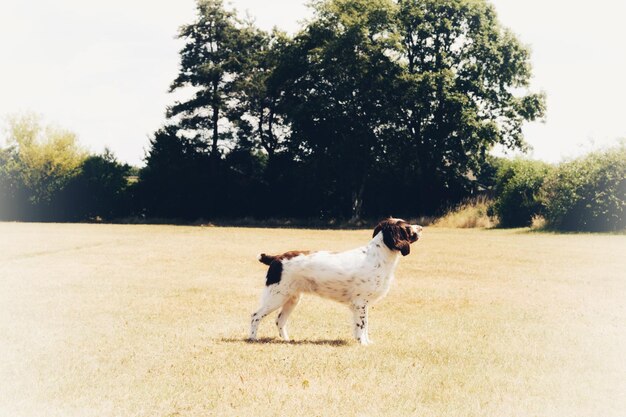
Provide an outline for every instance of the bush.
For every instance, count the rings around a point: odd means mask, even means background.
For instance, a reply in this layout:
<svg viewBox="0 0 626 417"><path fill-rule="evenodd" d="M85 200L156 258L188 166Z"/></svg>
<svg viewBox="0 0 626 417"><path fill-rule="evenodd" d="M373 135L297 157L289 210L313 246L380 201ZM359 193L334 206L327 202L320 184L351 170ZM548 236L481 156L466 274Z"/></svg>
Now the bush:
<svg viewBox="0 0 626 417"><path fill-rule="evenodd" d="M19 115L8 120L7 148L0 150L0 197L2 204L0 211L0 218L4 220L56 220L58 215L55 211L54 201L67 184L78 172L87 154L78 144L76 135L69 131L50 125L44 127L41 117L33 114Z"/></svg>
<svg viewBox="0 0 626 417"><path fill-rule="evenodd" d="M25 206L27 200L23 188L20 183L18 173L15 167L14 149L9 148L7 149L0 149L0 220L12 220L18 218L21 208Z"/></svg>
<svg viewBox="0 0 626 417"><path fill-rule="evenodd" d="M531 225L533 217L541 213L542 205L539 196L541 187L547 174L551 171L551 165L538 161L518 159L510 161L501 161L495 178L495 200L489 211L489 215L498 216L500 227L525 227Z"/></svg>
<svg viewBox="0 0 626 417"><path fill-rule="evenodd" d="M101 155L91 155L83 162L78 173L68 183L55 200L59 220L91 220L99 218L109 220L130 214L126 197L126 193L130 171L130 166L120 163L108 149Z"/></svg>
<svg viewBox="0 0 626 417"><path fill-rule="evenodd" d="M625 213L626 209L626 145L621 147L603 152L594 153L567 163L562 164L548 176L541 191L543 204L545 208L544 213L549 228L570 231L616 231L626 229Z"/></svg>

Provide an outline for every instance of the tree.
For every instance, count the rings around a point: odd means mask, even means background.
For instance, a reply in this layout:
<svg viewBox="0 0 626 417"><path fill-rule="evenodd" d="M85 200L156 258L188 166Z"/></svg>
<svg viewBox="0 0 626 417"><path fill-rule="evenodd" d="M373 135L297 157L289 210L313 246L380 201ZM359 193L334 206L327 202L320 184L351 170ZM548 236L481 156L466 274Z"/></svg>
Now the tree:
<svg viewBox="0 0 626 417"><path fill-rule="evenodd" d="M180 53L181 59L180 72L170 87L170 92L186 87L192 87L194 91L193 97L186 101L176 103L167 110L168 117L179 117L178 125L180 129L192 132L196 139L207 140L211 131L210 153L214 166L220 157L218 144L220 140L228 137L226 132L220 132L220 123L227 123L226 114L230 106L242 68L245 52L243 31L238 20L233 12L224 9L222 0L198 0L197 6L198 16L194 23L182 27L178 37L187 41Z"/></svg>
<svg viewBox="0 0 626 417"><path fill-rule="evenodd" d="M398 76L398 66L388 53L393 43L392 30L394 5L388 0L334 0L315 3L316 17L296 38L283 56L282 64L277 71L283 77L286 93L281 108L292 129L291 148L299 158L310 160L316 167L317 179L328 192L324 197L327 206L335 206L335 214L348 215L355 219L361 216L363 197L367 180L381 150L381 142L390 122L393 94L393 79Z"/></svg>
<svg viewBox="0 0 626 417"><path fill-rule="evenodd" d="M350 214L354 220L361 215L366 195L378 199L372 210L378 212L409 205L412 211L434 211L450 200L466 195L488 152L497 144L516 149L525 149L521 128L523 123L543 116L545 98L540 94L520 95L516 92L527 87L530 76L529 53L510 32L499 26L493 7L483 0L375 0L328 0L315 2L315 17L286 50L276 72L283 80L285 95L280 107L292 130L290 147L296 156L317 165L318 177L328 192L328 204L339 208L337 214ZM382 194L389 197L386 203L380 204Z"/></svg>
<svg viewBox="0 0 626 417"><path fill-rule="evenodd" d="M543 116L546 98L541 94L516 95L528 86L531 75L528 49L521 45L513 34L499 25L493 6L483 0L399 0L397 14L398 34L401 40L400 56L404 69L402 76L399 100L401 120L400 127L406 138L402 147L424 177L432 174L432 180L422 182L443 189L451 184L466 181L469 173L477 172L488 151L498 144L511 149L526 149L521 129L524 122Z"/></svg>
<svg viewBox="0 0 626 417"><path fill-rule="evenodd" d="M41 117L35 114L25 114L8 119L8 147L3 153L2 183L4 181L5 199L13 201L13 216L24 219L44 219L58 214L51 210L53 201L69 181L78 173L87 153L78 146L76 133L51 125L44 126Z"/></svg>

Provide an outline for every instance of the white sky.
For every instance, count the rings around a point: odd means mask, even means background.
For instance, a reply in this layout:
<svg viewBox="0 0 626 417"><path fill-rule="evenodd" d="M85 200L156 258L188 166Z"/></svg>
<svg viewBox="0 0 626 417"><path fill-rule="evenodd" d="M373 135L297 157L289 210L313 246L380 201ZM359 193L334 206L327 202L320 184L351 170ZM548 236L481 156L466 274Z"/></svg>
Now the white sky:
<svg viewBox="0 0 626 417"><path fill-rule="evenodd" d="M195 13L195 0L109 0L105 2L92 2L81 0L4 0L0 4L0 117L27 111L39 112L46 119L78 133L81 143L93 152L100 152L108 145L121 160L140 166L150 135L164 123L164 109L176 99L166 91L177 73L180 43L175 37L178 27L193 20ZM547 92L548 110L546 123L531 123L525 127L526 140L533 146L532 157L554 162L581 154L591 149L608 146L626 136L626 58L626 2L619 0L598 0L591 2L552 0L493 0L502 23L513 30L523 42L531 47L534 76L532 88ZM275 25L290 32L297 30L300 21L311 15L302 0L233 0L231 5L256 17L258 26L268 30Z"/></svg>

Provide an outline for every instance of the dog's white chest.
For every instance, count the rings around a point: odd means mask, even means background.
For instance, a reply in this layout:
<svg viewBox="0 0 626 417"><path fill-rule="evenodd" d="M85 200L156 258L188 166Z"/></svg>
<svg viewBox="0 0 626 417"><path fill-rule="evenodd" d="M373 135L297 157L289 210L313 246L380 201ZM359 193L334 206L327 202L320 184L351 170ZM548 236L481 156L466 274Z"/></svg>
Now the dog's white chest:
<svg viewBox="0 0 626 417"><path fill-rule="evenodd" d="M361 281L364 294L359 297L372 302L384 297L388 292L394 279L394 272L397 265L398 258L396 257L393 259L381 259L375 260L375 264L371 268L366 268L363 272L363 278Z"/></svg>

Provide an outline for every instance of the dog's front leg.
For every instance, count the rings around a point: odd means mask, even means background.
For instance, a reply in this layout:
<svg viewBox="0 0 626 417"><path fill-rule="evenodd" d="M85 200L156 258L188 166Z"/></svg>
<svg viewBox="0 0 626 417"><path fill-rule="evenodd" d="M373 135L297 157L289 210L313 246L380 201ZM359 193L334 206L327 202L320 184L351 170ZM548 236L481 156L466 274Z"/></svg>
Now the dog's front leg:
<svg viewBox="0 0 626 417"><path fill-rule="evenodd" d="M352 304L353 320L353 328L354 336L360 344L365 345L370 343L368 336L368 308L367 303Z"/></svg>

